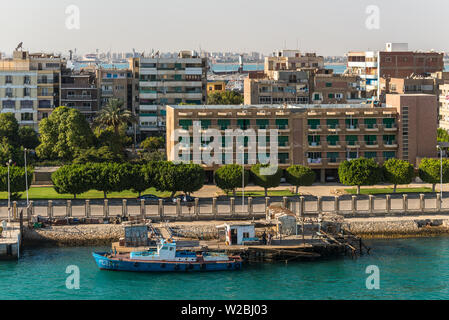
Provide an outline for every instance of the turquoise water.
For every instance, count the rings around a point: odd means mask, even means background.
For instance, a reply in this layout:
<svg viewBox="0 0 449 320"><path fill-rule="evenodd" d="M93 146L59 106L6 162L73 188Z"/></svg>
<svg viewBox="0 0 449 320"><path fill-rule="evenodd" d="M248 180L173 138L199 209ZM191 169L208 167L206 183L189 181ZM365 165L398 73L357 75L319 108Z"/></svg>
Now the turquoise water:
<svg viewBox="0 0 449 320"><path fill-rule="evenodd" d="M105 248L53 248L25 250L22 259L18 262L0 262L0 299L195 299L374 299L449 299L449 238L385 240L366 241L372 249L371 255L365 255L355 260L348 258L314 262L279 263L247 266L240 272L198 273L146 274L109 272L98 270L91 255L92 250ZM80 269L80 290L70 290L66 288L66 268L70 265L77 265ZM368 265L378 265L380 272L380 290L367 290L365 283L368 276L365 272Z"/></svg>

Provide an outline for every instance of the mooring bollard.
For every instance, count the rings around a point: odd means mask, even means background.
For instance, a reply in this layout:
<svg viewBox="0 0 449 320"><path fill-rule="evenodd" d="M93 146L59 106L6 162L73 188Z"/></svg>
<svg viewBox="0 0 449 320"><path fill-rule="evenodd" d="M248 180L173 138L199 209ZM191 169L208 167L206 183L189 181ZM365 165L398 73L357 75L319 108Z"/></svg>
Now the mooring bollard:
<svg viewBox="0 0 449 320"><path fill-rule="evenodd" d="M300 198L299 205L299 217L304 217L305 213L305 197L301 196Z"/></svg>
<svg viewBox="0 0 449 320"><path fill-rule="evenodd" d="M436 207L438 212L441 212L442 208L441 194L439 192L436 197Z"/></svg>
<svg viewBox="0 0 449 320"><path fill-rule="evenodd" d="M404 213L407 213L408 209L408 198L407 194L404 194L403 197L403 209Z"/></svg>
<svg viewBox="0 0 449 320"><path fill-rule="evenodd" d="M142 220L145 220L146 218L146 208L145 201L146 200L142 199L140 201L140 216Z"/></svg>
<svg viewBox="0 0 449 320"><path fill-rule="evenodd" d="M391 211L391 197L390 195L386 195L386 212L388 215Z"/></svg>
<svg viewBox="0 0 449 320"><path fill-rule="evenodd" d="M72 204L71 200L67 200L66 205L66 216L67 218L71 218L72 216Z"/></svg>
<svg viewBox="0 0 449 320"><path fill-rule="evenodd" d="M28 222L30 222L32 218L33 215L34 217L34 201L30 201L29 204L29 206L27 208L27 216Z"/></svg>
<svg viewBox="0 0 449 320"><path fill-rule="evenodd" d="M323 210L322 205L322 198L323 197L319 196L317 198L317 210L319 214L321 214Z"/></svg>
<svg viewBox="0 0 449 320"><path fill-rule="evenodd" d="M423 194L421 194L419 195L420 199L420 211L423 212L425 211L425 195Z"/></svg>
<svg viewBox="0 0 449 320"><path fill-rule="evenodd" d="M216 218L218 214L217 205L217 198L214 197L212 200L212 213L214 217L215 218Z"/></svg>
<svg viewBox="0 0 449 320"><path fill-rule="evenodd" d="M230 198L230 210L231 216L234 216L235 214L235 198L231 197L233 198Z"/></svg>
<svg viewBox="0 0 449 320"><path fill-rule="evenodd" d="M248 197L248 216L251 217L252 217L253 213L253 199L252 197Z"/></svg>
<svg viewBox="0 0 449 320"><path fill-rule="evenodd" d="M53 218L53 202L52 200L48 200L47 213L48 218L51 219Z"/></svg>
<svg viewBox="0 0 449 320"><path fill-rule="evenodd" d="M352 196L351 201L351 209L353 214L356 215L357 211L357 198L356 196Z"/></svg>
<svg viewBox="0 0 449 320"><path fill-rule="evenodd" d="M335 214L339 214L340 212L340 200L339 196L335 196L334 199L334 210Z"/></svg>
<svg viewBox="0 0 449 320"><path fill-rule="evenodd" d="M375 199L373 195L369 195L369 213L372 215L374 212L374 199Z"/></svg>
<svg viewBox="0 0 449 320"><path fill-rule="evenodd" d="M124 199L122 201L122 216L124 217L128 217L128 214L127 201L128 200Z"/></svg>
<svg viewBox="0 0 449 320"><path fill-rule="evenodd" d="M194 201L194 213L197 220L199 219L200 211L199 202L199 198L195 198Z"/></svg>
<svg viewBox="0 0 449 320"><path fill-rule="evenodd" d="M104 202L103 208L103 212L104 218L109 218L109 204L108 199L105 199Z"/></svg>
<svg viewBox="0 0 449 320"><path fill-rule="evenodd" d="M13 201L13 218L15 221L18 217L17 212L17 201Z"/></svg>
<svg viewBox="0 0 449 320"><path fill-rule="evenodd" d="M163 200L161 199L159 199L158 204L158 210L159 216L161 221L163 221L164 217L164 209Z"/></svg>
<svg viewBox="0 0 449 320"><path fill-rule="evenodd" d="M283 197L283 208L288 209L288 198L287 197Z"/></svg>
<svg viewBox="0 0 449 320"><path fill-rule="evenodd" d="M181 217L182 215L181 199L177 198L176 201L176 213L177 217Z"/></svg>
<svg viewBox="0 0 449 320"><path fill-rule="evenodd" d="M86 200L85 203L85 216L86 218L90 218L91 216L90 200Z"/></svg>

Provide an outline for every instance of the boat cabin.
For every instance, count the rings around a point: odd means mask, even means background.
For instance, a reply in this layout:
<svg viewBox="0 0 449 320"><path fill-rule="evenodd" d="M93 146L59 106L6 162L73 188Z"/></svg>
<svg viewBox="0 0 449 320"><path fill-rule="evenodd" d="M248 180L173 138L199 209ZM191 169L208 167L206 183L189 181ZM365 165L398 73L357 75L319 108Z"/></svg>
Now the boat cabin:
<svg viewBox="0 0 449 320"><path fill-rule="evenodd" d="M243 245L247 242L252 242L260 240L255 236L255 225L251 223L243 223L231 224L228 223L215 227L220 230L224 230L225 240L228 245Z"/></svg>

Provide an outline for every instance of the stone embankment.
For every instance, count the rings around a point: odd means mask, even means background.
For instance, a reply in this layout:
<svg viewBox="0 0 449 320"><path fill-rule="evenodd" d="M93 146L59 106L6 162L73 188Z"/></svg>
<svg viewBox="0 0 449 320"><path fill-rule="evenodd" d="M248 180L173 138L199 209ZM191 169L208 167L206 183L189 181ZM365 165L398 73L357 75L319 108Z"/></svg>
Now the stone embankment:
<svg viewBox="0 0 449 320"><path fill-rule="evenodd" d="M97 225L90 224L88 225L58 226L54 226L38 229L25 229L24 234L24 244L29 246L45 244L60 246L78 246L101 245L110 245L112 242L117 241L122 237L124 237L124 227L121 225L117 225L109 224L105 225L101 224Z"/></svg>
<svg viewBox="0 0 449 320"><path fill-rule="evenodd" d="M362 218L346 219L343 225L345 229L363 238L393 238L416 237L423 237L445 235L449 235L449 216L419 216L417 217L376 218Z"/></svg>

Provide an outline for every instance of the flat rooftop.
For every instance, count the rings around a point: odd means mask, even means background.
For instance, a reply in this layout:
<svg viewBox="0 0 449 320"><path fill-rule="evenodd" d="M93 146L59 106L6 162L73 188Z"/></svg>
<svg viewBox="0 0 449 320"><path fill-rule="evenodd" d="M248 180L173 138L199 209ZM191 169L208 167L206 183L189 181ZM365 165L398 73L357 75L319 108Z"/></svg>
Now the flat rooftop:
<svg viewBox="0 0 449 320"><path fill-rule="evenodd" d="M359 103L357 104L293 104L289 104L285 105L281 104L267 105L262 104L256 105L167 105L167 107L170 107L176 110L211 110L236 109L241 110L245 109L249 110L252 109L271 109L288 110L293 112L308 109L321 109L340 108L344 109L351 108L371 108L371 103Z"/></svg>

